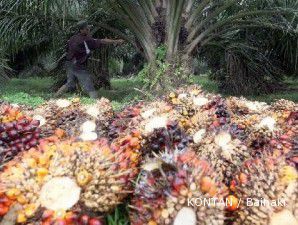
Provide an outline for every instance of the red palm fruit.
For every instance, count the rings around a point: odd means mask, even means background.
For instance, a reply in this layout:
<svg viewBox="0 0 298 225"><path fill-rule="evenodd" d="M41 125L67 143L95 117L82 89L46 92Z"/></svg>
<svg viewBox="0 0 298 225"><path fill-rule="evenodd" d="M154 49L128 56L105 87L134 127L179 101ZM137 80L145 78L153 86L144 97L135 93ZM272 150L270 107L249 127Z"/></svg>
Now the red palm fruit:
<svg viewBox="0 0 298 225"><path fill-rule="evenodd" d="M31 147L35 147L38 143L36 139L32 139L29 143L28 145Z"/></svg>
<svg viewBox="0 0 298 225"><path fill-rule="evenodd" d="M4 205L0 205L0 216L4 216L9 210L9 207Z"/></svg>
<svg viewBox="0 0 298 225"><path fill-rule="evenodd" d="M103 225L104 223L103 224L102 220L96 218L92 218L91 220L90 218L89 225Z"/></svg>
<svg viewBox="0 0 298 225"><path fill-rule="evenodd" d="M11 202L8 198L8 197L4 195L5 196L1 196L0 199L0 205L9 206L10 206Z"/></svg>
<svg viewBox="0 0 298 225"><path fill-rule="evenodd" d="M41 225L52 225L52 223L51 219L49 219L47 220L42 222Z"/></svg>
<svg viewBox="0 0 298 225"><path fill-rule="evenodd" d="M89 220L89 216L85 215L84 215L80 217L80 224L83 225L88 225Z"/></svg>
<svg viewBox="0 0 298 225"><path fill-rule="evenodd" d="M52 224L55 225L67 225L66 221L63 219L58 219Z"/></svg>
<svg viewBox="0 0 298 225"><path fill-rule="evenodd" d="M217 121L214 121L212 125L215 127L219 127L220 125L221 124Z"/></svg>
<svg viewBox="0 0 298 225"><path fill-rule="evenodd" d="M68 212L67 214L66 212L65 219L65 220L67 224L71 224L77 222L79 217L78 216L77 214L72 212Z"/></svg>
<svg viewBox="0 0 298 225"><path fill-rule="evenodd" d="M36 120L33 120L31 123L32 126L37 127L40 125L40 121Z"/></svg>
<svg viewBox="0 0 298 225"><path fill-rule="evenodd" d="M230 184L230 187L231 191L235 192L236 191L236 187L237 183L235 180L232 180Z"/></svg>
<svg viewBox="0 0 298 225"><path fill-rule="evenodd" d="M4 141L7 141L9 137L7 133L6 132L2 132L0 136L0 139Z"/></svg>
<svg viewBox="0 0 298 225"><path fill-rule="evenodd" d="M50 218L54 215L54 211L50 210L45 210L42 215L42 220L46 220Z"/></svg>
<svg viewBox="0 0 298 225"><path fill-rule="evenodd" d="M16 143L16 148L20 149L18 150L24 149L24 144L22 143L18 143L17 145Z"/></svg>
<svg viewBox="0 0 298 225"><path fill-rule="evenodd" d="M6 130L8 130L8 131L14 128L14 124L11 122L7 123L4 124Z"/></svg>
<svg viewBox="0 0 298 225"><path fill-rule="evenodd" d="M27 139L24 137L23 136L20 140L20 143L26 143Z"/></svg>
<svg viewBox="0 0 298 225"><path fill-rule="evenodd" d="M176 177L173 183L173 185L174 189L178 191L178 193L183 185L184 187L184 180L180 178Z"/></svg>
<svg viewBox="0 0 298 225"><path fill-rule="evenodd" d="M29 121L28 119L24 118L20 120L19 123L19 124L23 126L24 125L28 125Z"/></svg>

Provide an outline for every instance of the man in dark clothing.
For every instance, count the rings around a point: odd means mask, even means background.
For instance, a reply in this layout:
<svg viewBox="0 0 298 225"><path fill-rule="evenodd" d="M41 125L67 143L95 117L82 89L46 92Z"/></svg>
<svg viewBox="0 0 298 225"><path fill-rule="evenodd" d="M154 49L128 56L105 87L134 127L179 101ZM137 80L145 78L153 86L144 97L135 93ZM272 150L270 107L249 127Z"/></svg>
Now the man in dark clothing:
<svg viewBox="0 0 298 225"><path fill-rule="evenodd" d="M98 98L97 92L94 87L91 75L87 70L87 64L91 51L101 47L101 45L108 44L122 44L123 40L97 39L92 38L90 34L90 29L86 21L82 21L78 23L79 33L71 37L68 42L67 45L66 66L67 70L67 83L60 88L55 95L57 97L71 89L74 89L76 85L76 80L78 80L80 84L84 91L88 93L91 98Z"/></svg>

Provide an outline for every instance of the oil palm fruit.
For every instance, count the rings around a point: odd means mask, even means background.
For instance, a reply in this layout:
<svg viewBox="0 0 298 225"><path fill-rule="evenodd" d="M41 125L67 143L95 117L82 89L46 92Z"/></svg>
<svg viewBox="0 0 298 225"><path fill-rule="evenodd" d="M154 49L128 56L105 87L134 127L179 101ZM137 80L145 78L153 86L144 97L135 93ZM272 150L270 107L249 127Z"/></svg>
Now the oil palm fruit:
<svg viewBox="0 0 298 225"><path fill-rule="evenodd" d="M91 135L85 135L86 132L82 132L83 127L90 124L93 128L92 132L96 133L96 135L92 134L93 137L96 136L93 140L98 137L105 136L107 131L107 127L109 122L113 115L113 111L110 103L107 99L103 98L92 105L87 106L83 106L80 101L80 99L64 100L66 99L54 100L50 101L41 106L34 111L34 118L39 119L41 122L42 135L45 137L53 135L56 129L58 128L66 131L67 136L78 136L84 133L84 137L88 136L89 140ZM89 133L91 132L89 127Z"/></svg>
<svg viewBox="0 0 298 225"><path fill-rule="evenodd" d="M251 101L248 100L242 97L238 98L239 97L228 97L226 100L227 107L229 108L230 113L234 115L235 116L241 116L250 114L254 114L258 113L259 114L267 111L269 107L269 105L263 102Z"/></svg>
<svg viewBox="0 0 298 225"><path fill-rule="evenodd" d="M179 225L216 224L224 224L223 205L217 203L208 205L204 204L198 205L200 200L208 199L212 197L221 199L226 191L225 187L217 180L217 176L212 171L209 164L205 161L197 158L194 152L187 150L183 152L165 152L153 158L147 159L144 163L136 186L131 204L130 217L132 225L154 224L158 225L169 224Z"/></svg>
<svg viewBox="0 0 298 225"><path fill-rule="evenodd" d="M219 178L227 185L229 185L233 177L233 175L242 164L244 160L250 158L250 152L246 145L242 141L238 139L233 137L229 130L230 129L223 129L216 131L212 131L200 130L202 137L199 139L194 136L194 143L195 143L193 147L199 157L207 159L211 164L217 173Z"/></svg>
<svg viewBox="0 0 298 225"><path fill-rule="evenodd" d="M14 218L15 223L25 223L25 221L31 221L40 224L51 224L55 222L58 224L73 224L67 221L72 219L85 221L88 224L101 224L101 221L95 218L114 209L132 190L132 186L131 182L137 175L139 159L139 137L136 132L115 140L110 145L107 139L102 139L92 142L76 141L73 139L62 141L43 141L36 149L32 149L24 153L14 160L7 163L0 174L0 187L1 199L8 199L13 202L13 205L18 204L20 208ZM13 210L7 202L1 209L4 217Z"/></svg>
<svg viewBox="0 0 298 225"><path fill-rule="evenodd" d="M142 149L143 149L143 153L147 154L158 153L167 150L171 149L175 149L179 151L182 151L186 149L192 141L190 136L186 134L185 133L180 127L177 121L168 121L165 127L154 129L154 131L146 137L146 139L143 144Z"/></svg>
<svg viewBox="0 0 298 225"><path fill-rule="evenodd" d="M38 143L40 135L39 121L33 119L25 115L17 108L8 105L1 109L2 113L0 116L0 164L1 164L11 159L21 151L29 150L30 148L35 147Z"/></svg>
<svg viewBox="0 0 298 225"><path fill-rule="evenodd" d="M293 111L297 110L297 104L296 104L293 102L285 99L281 99L277 101L272 104L271 108L275 111Z"/></svg>
<svg viewBox="0 0 298 225"><path fill-rule="evenodd" d="M109 130L108 135L110 139L113 139L118 137L120 133L130 132L130 129L135 129L135 125L134 120L140 116L141 108L143 104L141 103L138 104L133 106L126 107L123 111L122 111L116 114L111 122L109 126Z"/></svg>
<svg viewBox="0 0 298 225"><path fill-rule="evenodd" d="M245 224L275 225L279 224L296 225L298 222L297 214L298 206L297 201L298 179L297 171L294 167L288 166L283 158L276 159L268 157L264 158L254 159L246 161L236 177L234 190L237 196L242 200L240 206L236 211L236 216L234 224L240 224L247 225Z"/></svg>

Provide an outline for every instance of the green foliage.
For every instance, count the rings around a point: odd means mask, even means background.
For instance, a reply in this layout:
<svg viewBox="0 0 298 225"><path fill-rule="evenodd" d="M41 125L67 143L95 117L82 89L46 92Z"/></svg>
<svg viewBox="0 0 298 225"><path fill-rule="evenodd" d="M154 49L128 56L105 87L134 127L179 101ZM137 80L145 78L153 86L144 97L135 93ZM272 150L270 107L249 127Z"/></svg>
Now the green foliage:
<svg viewBox="0 0 298 225"><path fill-rule="evenodd" d="M156 48L155 52L155 56L156 60L163 62L166 60L167 49L166 45L163 44L161 45L157 48Z"/></svg>
<svg viewBox="0 0 298 225"><path fill-rule="evenodd" d="M107 225L127 225L129 224L128 220L129 221L127 213L127 206L121 205L122 206L118 206L115 210L114 213L107 216Z"/></svg>
<svg viewBox="0 0 298 225"><path fill-rule="evenodd" d="M271 83L265 82L269 79L272 83L278 80L283 67L288 67L292 73L297 74L297 9L298 5L296 0L259 1L251 0L246 1L230 0L223 1L211 0L194 1L190 0L172 0L163 5L162 1L147 0L113 0L112 5L117 14L135 37L133 41L140 51L144 52L148 65L140 74L145 83L152 82L148 85L151 89L157 83L161 86L167 86L168 77L179 76L175 79L171 78L172 84L184 82L188 79L182 79L180 71L175 71L181 61L185 61L185 72L189 74L188 68L194 55L199 55L200 59L213 61L218 54L221 61L215 63L214 68L210 62L209 66L213 69L213 74L226 76L226 83L233 81L232 87L225 86L225 90L230 90L238 94L243 91L248 94L249 90L266 91L273 90L266 87ZM166 65L171 70L165 73L164 68L160 63L164 57L164 53L158 46L166 46L166 56L165 61L176 68ZM227 53L238 56L239 60L229 61L236 57L225 58ZM282 42L282 36L291 41ZM267 44L272 40L271 36L275 37L274 43ZM276 63L278 56L283 65ZM234 69L224 69L232 66ZM247 82L243 83L246 77ZM210 52L215 52L211 56ZM275 54L275 58L270 56ZM240 70L241 75L237 75ZM161 73L164 78L160 78ZM153 76L154 72L158 75ZM227 78L232 76L232 79Z"/></svg>

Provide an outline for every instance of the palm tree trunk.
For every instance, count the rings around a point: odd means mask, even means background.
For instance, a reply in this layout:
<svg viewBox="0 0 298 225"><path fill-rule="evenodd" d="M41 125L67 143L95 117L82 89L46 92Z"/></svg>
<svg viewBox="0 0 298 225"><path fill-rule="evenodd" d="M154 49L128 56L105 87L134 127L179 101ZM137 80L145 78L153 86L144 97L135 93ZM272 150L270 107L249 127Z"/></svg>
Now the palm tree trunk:
<svg viewBox="0 0 298 225"><path fill-rule="evenodd" d="M91 58L90 57L90 62L88 66L90 70L90 71L94 77L95 84L97 88L105 88L110 89L111 87L110 80L108 63L109 61L109 47L107 46L102 46L99 51L95 51Z"/></svg>

